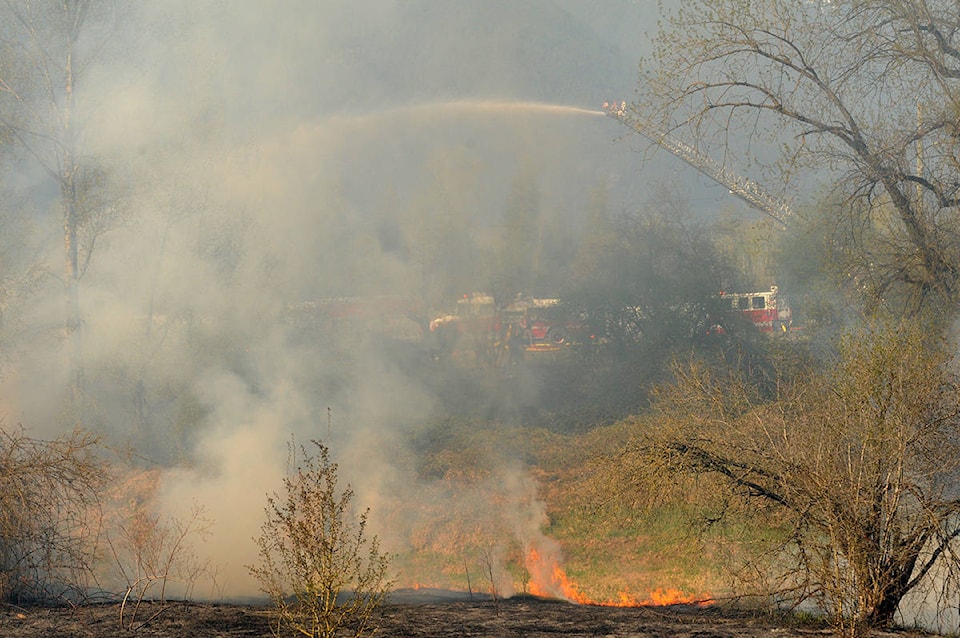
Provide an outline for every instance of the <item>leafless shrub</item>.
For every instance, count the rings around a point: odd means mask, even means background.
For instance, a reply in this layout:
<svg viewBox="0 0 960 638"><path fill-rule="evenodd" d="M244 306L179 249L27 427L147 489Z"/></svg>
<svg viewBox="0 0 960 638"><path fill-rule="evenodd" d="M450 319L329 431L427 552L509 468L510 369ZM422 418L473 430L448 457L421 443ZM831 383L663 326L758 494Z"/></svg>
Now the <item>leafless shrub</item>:
<svg viewBox="0 0 960 638"><path fill-rule="evenodd" d="M393 582L387 577L389 557L380 552L379 538L366 536L368 509L357 515L350 505L354 494L349 486L342 490L338 486L337 465L331 461L328 448L315 439L315 455L300 445L298 455L291 444L291 460L300 459L295 472L284 478L284 495L269 494L260 536L255 539L259 549L260 564L249 566L250 573L259 581L262 591L270 597L278 612L274 632L277 637L288 631L303 636L331 638L344 628L349 628L353 636L361 636L373 630L374 613L384 599Z"/></svg>
<svg viewBox="0 0 960 638"><path fill-rule="evenodd" d="M482 547L479 556L484 576L489 584L489 592L493 600L496 613L500 614L500 606L501 592L499 584L503 581L502 567L502 559L497 548Z"/></svg>
<svg viewBox="0 0 960 638"><path fill-rule="evenodd" d="M88 432L77 430L50 440L28 437L21 425L11 429L0 427L0 599L16 603L33 602L72 601L82 598L93 583L102 521L100 498L107 480L107 467L100 455L100 440Z"/></svg>
<svg viewBox="0 0 960 638"><path fill-rule="evenodd" d="M135 471L113 491L113 502L104 538L115 577L122 583L123 589L119 613L119 624L126 629L143 626L165 610L168 597L172 594L183 599L191 599L198 581L209 580L216 584L216 569L210 562L199 558L193 548L193 541L202 540L208 535L211 523L200 506L194 505L185 517L161 516L158 512L153 498L159 477L158 472ZM138 614L144 601L160 602L160 606L152 606L152 617L138 621Z"/></svg>

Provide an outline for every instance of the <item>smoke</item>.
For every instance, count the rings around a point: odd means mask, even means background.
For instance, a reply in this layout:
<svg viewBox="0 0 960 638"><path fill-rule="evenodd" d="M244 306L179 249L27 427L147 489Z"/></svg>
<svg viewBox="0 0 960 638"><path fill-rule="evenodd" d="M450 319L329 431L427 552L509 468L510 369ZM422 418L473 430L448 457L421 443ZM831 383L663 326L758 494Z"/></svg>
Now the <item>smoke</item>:
<svg viewBox="0 0 960 638"><path fill-rule="evenodd" d="M200 505L213 524L210 537L196 551L218 567L217 586L221 595L230 597L255 594L256 588L248 574L246 566L254 563L257 557L251 552L252 538L257 535L264 518L265 494L280 492L281 481L287 470L287 444L294 429L303 429L306 409L296 389L280 384L272 388L270 397L255 397L243 380L220 371L210 371L199 389L201 400L212 409L204 433L196 445L191 466L166 470L160 492L163 512L183 520L192 506Z"/></svg>
<svg viewBox="0 0 960 638"><path fill-rule="evenodd" d="M375 530L391 547L418 549L417 533L443 528L442 518L458 511L457 524L490 534L474 544L502 556L504 542L546 548L535 484L515 459L492 459L490 475L472 486L419 478L409 435L441 415L450 398L438 397L431 361L411 338L385 340L365 321L331 323L316 313L299 322L293 310L332 298L404 297L421 301L420 316L404 318L403 332L417 334L432 313L448 309L459 293L486 289L493 282L505 214L518 183L535 194L540 234L573 247L598 184L609 189L612 209L628 207L645 185L625 176L639 171L641 158L613 140L623 132L596 110L604 89L631 90L633 62L568 11L483 2L457 8L444 2L264 2L240 5L214 1L143 3L125 6L101 53L78 81L76 117L84 159L97 168L110 199L101 204L84 246L90 256L81 284L86 394L84 421L117 443L128 443L163 470L160 500L167 515L184 516L198 504L214 522L211 537L196 550L224 568L219 585L228 597L256 593L245 567L256 559L254 543L267 493L277 489L286 470L287 442L319 438L329 444L361 506L371 508ZM56 188L28 158L2 177L12 201L24 201L29 222L10 272L29 273L42 264L43 277L20 276L4 296L4 354L0 396L6 421L22 421L30 431L49 435L65 425L68 376L63 351L62 239Z"/></svg>

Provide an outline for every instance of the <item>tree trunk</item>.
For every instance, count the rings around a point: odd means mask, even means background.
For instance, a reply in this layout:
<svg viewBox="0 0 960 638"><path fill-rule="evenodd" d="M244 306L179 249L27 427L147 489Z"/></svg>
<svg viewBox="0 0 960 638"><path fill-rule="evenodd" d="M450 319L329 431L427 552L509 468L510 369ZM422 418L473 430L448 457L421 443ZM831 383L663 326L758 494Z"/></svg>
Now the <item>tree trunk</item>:
<svg viewBox="0 0 960 638"><path fill-rule="evenodd" d="M82 422L82 407L84 388L84 377L82 327L82 320L79 299L79 242L80 212L77 205L77 168L73 117L74 109L74 84L72 47L67 54L65 62L65 96L62 115L62 159L58 168L63 211L65 315L65 335L71 381L72 406L78 422Z"/></svg>
<svg viewBox="0 0 960 638"><path fill-rule="evenodd" d="M900 603L908 590L910 581L916 562L916 555L914 557L895 566L887 566L887 574L879 576L884 579L886 586L878 602L865 618L868 626L875 628L883 628L890 627L893 623Z"/></svg>

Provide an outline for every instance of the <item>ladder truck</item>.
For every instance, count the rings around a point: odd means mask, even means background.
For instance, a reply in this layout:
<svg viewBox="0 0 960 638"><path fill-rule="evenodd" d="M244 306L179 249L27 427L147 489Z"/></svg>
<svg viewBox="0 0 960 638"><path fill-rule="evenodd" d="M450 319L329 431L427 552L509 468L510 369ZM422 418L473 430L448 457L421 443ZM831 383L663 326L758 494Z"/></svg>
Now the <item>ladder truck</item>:
<svg viewBox="0 0 960 638"><path fill-rule="evenodd" d="M758 184L749 178L736 174L688 144L673 138L659 127L648 121L643 120L628 112L626 102L619 100L603 102L603 109L606 114L622 123L653 143L666 150L686 163L696 170L724 187L751 207L771 217L786 227L793 212L787 204L771 196Z"/></svg>
<svg viewBox="0 0 960 638"><path fill-rule="evenodd" d="M786 203L773 197L758 184L749 178L736 174L688 144L673 138L659 127L628 112L627 101L614 100L603 102L603 109L605 113L680 159L702 174L723 186L750 206L787 227L792 211ZM765 332L773 333L786 332L792 329L792 312L786 300L775 285L768 291L745 293L720 293L727 311L739 315ZM722 322L712 326L711 331L723 332Z"/></svg>

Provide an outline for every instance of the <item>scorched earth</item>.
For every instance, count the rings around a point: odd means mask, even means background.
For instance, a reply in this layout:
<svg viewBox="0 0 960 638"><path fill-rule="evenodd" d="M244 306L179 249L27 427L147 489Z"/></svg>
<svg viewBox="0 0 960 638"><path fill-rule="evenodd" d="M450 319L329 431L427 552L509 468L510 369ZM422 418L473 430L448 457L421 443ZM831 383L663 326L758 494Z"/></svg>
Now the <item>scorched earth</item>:
<svg viewBox="0 0 960 638"><path fill-rule="evenodd" d="M528 596L519 596L499 601L443 600L436 596L424 601L394 602L383 606L379 626L372 636L414 638L467 637L512 638L599 637L620 638L665 637L729 638L830 636L830 630L822 626L792 624L718 606L616 607L590 606ZM0 636L7 638L84 638L145 637L162 638L267 637L272 635L270 608L249 605L230 605L199 603L152 603L141 607L133 617L129 606L125 611L122 625L119 605L107 605L53 608L5 607L0 612ZM877 637L915 638L926 634L914 631L874 632Z"/></svg>

